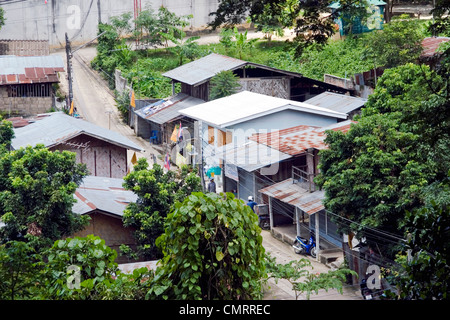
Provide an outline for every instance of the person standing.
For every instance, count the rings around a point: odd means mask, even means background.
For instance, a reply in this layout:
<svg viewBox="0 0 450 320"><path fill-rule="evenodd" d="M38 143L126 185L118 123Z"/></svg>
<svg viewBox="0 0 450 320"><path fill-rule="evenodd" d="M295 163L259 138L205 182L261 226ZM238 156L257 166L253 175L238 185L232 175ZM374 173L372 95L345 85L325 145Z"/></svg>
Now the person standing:
<svg viewBox="0 0 450 320"><path fill-rule="evenodd" d="M249 196L248 199L248 201L246 205L250 206L253 212L255 212L255 206L258 204L254 201L253 196Z"/></svg>
<svg viewBox="0 0 450 320"><path fill-rule="evenodd" d="M214 179L213 177L208 185L208 192L211 192L216 193L216 185L214 181Z"/></svg>

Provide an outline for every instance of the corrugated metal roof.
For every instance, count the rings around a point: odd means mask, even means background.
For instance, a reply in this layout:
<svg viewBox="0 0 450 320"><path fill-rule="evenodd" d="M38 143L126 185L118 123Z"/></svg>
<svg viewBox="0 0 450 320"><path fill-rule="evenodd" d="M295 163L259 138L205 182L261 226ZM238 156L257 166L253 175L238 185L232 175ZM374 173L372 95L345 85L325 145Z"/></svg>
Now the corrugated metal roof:
<svg viewBox="0 0 450 320"><path fill-rule="evenodd" d="M436 51L441 43L447 42L450 41L450 37L428 37L424 39L423 38L422 44L423 50L421 56L421 57L425 58L426 57L431 57L436 54Z"/></svg>
<svg viewBox="0 0 450 320"><path fill-rule="evenodd" d="M49 40L24 40L4 39L0 39L0 55L6 55L29 56L48 56L50 53Z"/></svg>
<svg viewBox="0 0 450 320"><path fill-rule="evenodd" d="M217 148L215 156L230 164L233 164L249 172L274 164L292 157L288 154L284 153L277 150L255 142L251 141L241 146L237 147L233 144L229 144L221 148Z"/></svg>
<svg viewBox="0 0 450 320"><path fill-rule="evenodd" d="M62 112L48 113L48 117L44 117L40 120L21 128L14 129L15 137L12 141L12 147L17 150L22 147L31 146L35 146L38 144L42 144L48 148L60 144L81 134L85 134L134 151L141 151L141 148L127 138L116 132L103 128L84 120L75 118L67 115Z"/></svg>
<svg viewBox="0 0 450 320"><path fill-rule="evenodd" d="M346 119L347 115L336 111L311 105L306 103L274 97L247 91L243 91L233 95L211 101L180 111L180 113L194 119L204 121L215 126L224 128L236 124L281 111L289 109L308 113L317 114L340 119Z"/></svg>
<svg viewBox="0 0 450 320"><path fill-rule="evenodd" d="M15 56L0 56L0 85L22 84L35 83L58 82L57 72L65 72L64 64L61 56L54 55L54 56L25 57Z"/></svg>
<svg viewBox="0 0 450 320"><path fill-rule="evenodd" d="M170 121L180 116L179 111L188 108L205 102L204 100L192 97L187 95L188 94L181 93L169 98L160 100L160 101L153 103L141 109L134 111L141 118L149 120L158 124L162 124Z"/></svg>
<svg viewBox="0 0 450 320"><path fill-rule="evenodd" d="M324 141L326 137L325 131L330 130L346 132L350 129L351 123L357 123L353 121L348 120L341 122L322 128L305 126L303 125L295 127L277 131L261 134L256 134L248 138L251 140L271 147L272 148L293 156L304 153L307 149L314 148L319 150L328 148Z"/></svg>
<svg viewBox="0 0 450 320"><path fill-rule="evenodd" d="M227 70L233 70L241 67L247 64L248 62L230 57L212 53L212 54L181 66L165 73L162 75L177 81L192 85L197 85L208 80L213 77L219 72Z"/></svg>
<svg viewBox="0 0 450 320"><path fill-rule="evenodd" d="M123 216L123 211L130 202L137 202L137 195L131 191L125 190L122 185L124 181L121 179L116 179L92 176L88 176L83 179L82 184L77 189L74 196L77 201L73 207L73 212L81 215L89 213L93 211L98 210L121 217Z"/></svg>
<svg viewBox="0 0 450 320"><path fill-rule="evenodd" d="M324 209L322 199L324 199L325 193L324 191L316 191L311 193L307 190L302 188L298 183L294 183L294 179L291 178L259 190L260 193L264 194L277 199L285 203L295 206L299 208L307 214L311 215Z"/></svg>
<svg viewBox="0 0 450 320"><path fill-rule="evenodd" d="M324 92L312 98L305 101L306 103L320 107L329 109L335 111L348 114L353 111L357 110L359 108L363 107L367 100L362 98L356 97L330 92Z"/></svg>

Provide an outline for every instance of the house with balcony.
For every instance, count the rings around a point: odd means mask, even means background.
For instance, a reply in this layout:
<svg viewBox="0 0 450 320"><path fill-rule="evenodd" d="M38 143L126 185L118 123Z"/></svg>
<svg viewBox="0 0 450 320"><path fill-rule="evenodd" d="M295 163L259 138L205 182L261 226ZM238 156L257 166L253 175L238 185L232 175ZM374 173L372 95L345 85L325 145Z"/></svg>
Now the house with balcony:
<svg viewBox="0 0 450 320"><path fill-rule="evenodd" d="M337 232L337 227L324 207L322 201L326 194L315 185L314 179L319 173L320 150L326 149L327 145L324 142L327 130L347 132L354 121L348 120L324 127L311 127L299 126L266 134L257 134L251 137L250 140L290 155L292 157L285 161L285 174L290 175L286 178L279 177L271 184L259 185L260 203L268 204L268 209L271 219L271 228L285 226L292 229L292 233L308 238L309 230L316 230L316 240L319 234L322 242L321 247L328 248L341 246L341 237Z"/></svg>
<svg viewBox="0 0 450 320"><path fill-rule="evenodd" d="M246 199L250 195L256 196L256 189L250 187L253 171L260 168L263 163L278 163L277 158L284 159L286 154L274 151L273 148L264 148L260 143L257 147L258 150L248 151L254 144L248 139L253 135L259 133L267 133L300 125L322 127L335 124L348 118L346 114L300 102L247 91L243 91L233 95L211 101L181 110L180 113L195 123L196 130L193 140L196 150L200 151L197 163L204 163L206 169L217 168L215 172L217 186L223 191L237 190L239 198ZM225 180L224 170L228 167L229 171L236 167L240 168L238 173L241 180L237 185L233 181ZM244 180L249 180L249 183L243 183Z"/></svg>

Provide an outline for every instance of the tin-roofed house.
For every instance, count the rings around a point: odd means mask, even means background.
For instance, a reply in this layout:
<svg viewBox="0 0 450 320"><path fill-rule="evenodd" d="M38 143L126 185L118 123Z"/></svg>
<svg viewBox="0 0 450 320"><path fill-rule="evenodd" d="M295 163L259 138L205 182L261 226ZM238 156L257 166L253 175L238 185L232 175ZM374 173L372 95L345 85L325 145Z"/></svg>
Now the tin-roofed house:
<svg viewBox="0 0 450 320"><path fill-rule="evenodd" d="M140 152L141 148L132 141L118 133L95 125L87 121L69 116L61 112L53 113L43 114L30 120L22 119L13 119L13 126L16 122L16 128L14 128L15 137L12 141L12 148L17 150L22 147L31 146L42 144L52 151L62 151L66 150L76 153L76 159L77 163L85 163L91 175L96 176L112 178L122 178L128 173L128 159L132 157L127 153Z"/></svg>
<svg viewBox="0 0 450 320"><path fill-rule="evenodd" d="M105 244L119 253L119 247L123 244L135 249L136 244L135 239L133 234L135 230L130 227L124 227L122 219L124 211L128 204L137 200L137 195L131 191L123 189L123 179L108 178L91 176L86 176L75 192L74 197L77 201L74 205L72 209L74 213L82 215L88 215L91 219L89 225L83 230L76 233L71 236L85 237L89 235L97 236L105 240ZM127 258L118 254L115 262L128 262Z"/></svg>
<svg viewBox="0 0 450 320"><path fill-rule="evenodd" d="M309 230L316 231L316 239L319 232L322 242L321 247L326 248L341 247L341 238L337 232L337 227L324 207L322 201L326 194L315 185L314 179L319 172L318 164L320 160L319 151L327 148L325 141L327 129L346 133L350 128L353 121L349 120L324 127L311 127L299 126L265 134L257 134L250 137L251 141L261 144L292 156L288 161L290 165L290 176L282 180L278 178L274 183L263 186L258 190L261 194L260 202L268 204L271 221L271 228L285 226L294 234L309 238Z"/></svg>
<svg viewBox="0 0 450 320"><path fill-rule="evenodd" d="M352 90L347 89L320 81L305 77L301 74L294 72L279 69L226 56L214 53L211 54L164 73L163 76L171 79L173 84L177 83L181 83L181 92L196 98L206 101L210 101L210 80L218 73L222 71L231 71L240 78L241 91L248 91L302 102L312 97L325 91L331 91L341 93L352 93Z"/></svg>
<svg viewBox="0 0 450 320"><path fill-rule="evenodd" d="M53 85L59 83L58 73L65 71L63 61L60 56L0 56L0 110L10 116L15 115L29 116L47 112L54 106L54 98L55 94Z"/></svg>
<svg viewBox="0 0 450 320"><path fill-rule="evenodd" d="M241 159L238 168L248 168L250 171L238 169L240 187L238 194L241 199L246 199L250 195L255 196L256 189L252 183L252 172L262 163L270 163L272 156L276 158L285 156L274 152L269 158L264 158L264 154L272 150L256 150L250 151L249 138L256 133L265 133L288 128L298 125L324 127L348 119L346 114L300 102L265 95L247 91L243 91L230 96L211 101L179 111L184 115L197 123L196 142L196 149L200 151L202 161L209 167L221 167L220 174L214 173L220 177L218 182L216 178L216 185L223 190L229 191L223 184L225 180L222 172L227 163L236 164L233 158ZM233 149L240 150L243 154L232 153ZM231 157L224 160L222 153ZM261 157L256 156L261 152Z"/></svg>

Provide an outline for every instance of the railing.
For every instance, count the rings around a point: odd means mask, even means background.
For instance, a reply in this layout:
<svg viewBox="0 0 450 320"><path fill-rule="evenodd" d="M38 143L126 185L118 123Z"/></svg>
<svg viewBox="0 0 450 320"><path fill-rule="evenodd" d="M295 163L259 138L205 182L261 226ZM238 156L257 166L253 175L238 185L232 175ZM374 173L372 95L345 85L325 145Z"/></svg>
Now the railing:
<svg viewBox="0 0 450 320"><path fill-rule="evenodd" d="M315 184L313 180L315 178L316 174L312 173L309 173L306 171L308 167L307 166L295 167L297 166L292 166L292 178L294 179L295 183L299 184L301 187L309 191L309 192L313 192L319 189Z"/></svg>

